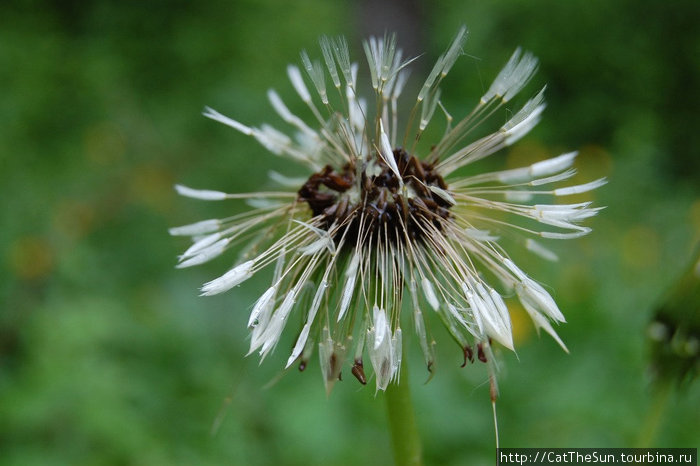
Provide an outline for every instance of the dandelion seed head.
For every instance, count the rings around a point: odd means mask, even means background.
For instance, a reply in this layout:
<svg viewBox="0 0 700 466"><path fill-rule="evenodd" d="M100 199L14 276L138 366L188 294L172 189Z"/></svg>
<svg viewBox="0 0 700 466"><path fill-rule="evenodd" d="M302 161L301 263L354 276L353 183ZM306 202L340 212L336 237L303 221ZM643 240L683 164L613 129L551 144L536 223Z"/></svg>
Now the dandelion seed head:
<svg viewBox="0 0 700 466"><path fill-rule="evenodd" d="M358 96L358 63L352 63L345 39L323 37L320 41L321 59L302 51L300 64L286 66L291 86L314 118L306 120L294 114L274 89L267 92L269 102L287 128L241 123L207 107L205 115L257 140L268 152L306 166L308 175L300 180L275 171L269 175L283 190L240 194L176 186L180 195L204 201L247 200L251 210L231 217L201 221L169 230L172 235L191 236L194 243L180 256L179 268L202 264L237 248L242 251L238 262L225 273L202 286L203 296L224 293L265 269L272 282L251 307L248 325L251 332L250 353L258 351L262 359L274 351L287 327L298 328L286 368L297 362L303 371L316 351L327 391L340 379L344 366L363 385L373 380L378 391L399 379L403 352L403 327L413 326L428 372L433 372L437 345L430 331L432 321L443 324L464 356L464 362L486 362L495 395L494 344L514 351L513 332L507 302L518 298L537 329L544 329L566 350L553 325L566 321L550 292L512 261L506 249L518 245L542 259L565 261L543 244L548 240L574 239L592 231L581 224L601 211L589 202L565 203L568 195L584 195L606 184L604 178L573 186L565 184L574 174L575 151L525 166L497 171L478 170L478 162L517 142L539 123L545 108L543 88L493 132L483 131L483 123L520 93L535 73L538 59L518 48L482 97L475 97L475 108L462 118L451 115L441 101L440 84L461 55L468 31L462 27L428 74L415 99L400 103L413 58L405 58L392 34L363 43L372 96ZM446 117L444 135L425 150L422 141L427 127L436 124L436 114Z"/></svg>

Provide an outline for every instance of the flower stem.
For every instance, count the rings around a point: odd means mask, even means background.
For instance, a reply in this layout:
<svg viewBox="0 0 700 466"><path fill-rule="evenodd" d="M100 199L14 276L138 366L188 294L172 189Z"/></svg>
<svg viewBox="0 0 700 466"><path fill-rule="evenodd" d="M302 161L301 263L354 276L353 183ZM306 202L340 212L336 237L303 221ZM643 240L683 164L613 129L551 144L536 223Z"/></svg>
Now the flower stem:
<svg viewBox="0 0 700 466"><path fill-rule="evenodd" d="M416 425L414 412L410 394L410 387L405 362L401 363L401 378L399 383L389 385L385 393L386 397L388 420L390 428L395 462L396 466L419 466L423 465L422 456L422 447Z"/></svg>
<svg viewBox="0 0 700 466"><path fill-rule="evenodd" d="M672 391L672 384L666 380L660 387L655 387L654 397L652 404L642 425L641 431L637 440L637 447L641 447L648 448L652 446L661 425L671 397Z"/></svg>

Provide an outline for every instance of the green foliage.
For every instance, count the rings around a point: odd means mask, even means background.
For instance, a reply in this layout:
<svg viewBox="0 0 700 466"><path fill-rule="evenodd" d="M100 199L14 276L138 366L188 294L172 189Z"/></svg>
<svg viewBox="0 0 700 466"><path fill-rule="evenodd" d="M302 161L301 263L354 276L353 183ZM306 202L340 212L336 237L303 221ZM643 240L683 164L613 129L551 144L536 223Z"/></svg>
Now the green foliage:
<svg viewBox="0 0 700 466"><path fill-rule="evenodd" d="M230 191L249 191L265 185L268 168L287 170L255 143L199 115L206 104L249 124L280 123L265 100L265 89L275 86L293 111L304 112L286 78L285 68L304 47L317 56L316 37L343 33L357 52L362 18L353 2L274 1L121 3L95 0L91 2L6 2L0 8L0 213L0 465L87 464L291 464L385 464L391 460L383 399L346 374L327 400L316 361L303 373L291 369L269 388L262 388L281 373L291 336L261 365L247 352L247 310L264 284L252 282L221 297L197 298L197 285L225 271L227 258L184 273L172 269L184 243L167 235L167 227L224 215L244 208L240 203L203 203L175 197L173 183ZM694 31L698 3L541 1L445 2L439 9L424 7L425 22L399 34L423 37L427 57L416 62L415 76L433 60L462 22L471 30L465 53L445 81L443 101L454 115L463 115L518 44L541 57L540 72L525 93L547 83L548 108L539 127L517 147L490 163L503 165L579 148L581 181L608 175L611 183L597 192L596 204L609 206L592 223L594 234L581 240L554 244L561 261L550 265L523 255L527 270L552 289L569 322L558 330L572 352L564 355L549 338L539 339L514 308L517 355L501 352L499 419L502 446L633 446L653 401L646 372L650 359L645 334L654 306L680 273L700 236L699 134L700 38ZM494 446L487 377L478 365L460 369L460 352L438 328L438 372L428 385L420 354L408 354L412 389L427 465L491 464ZM698 383L670 397L666 422L651 446L694 446L697 442ZM289 164L290 175L302 173Z"/></svg>

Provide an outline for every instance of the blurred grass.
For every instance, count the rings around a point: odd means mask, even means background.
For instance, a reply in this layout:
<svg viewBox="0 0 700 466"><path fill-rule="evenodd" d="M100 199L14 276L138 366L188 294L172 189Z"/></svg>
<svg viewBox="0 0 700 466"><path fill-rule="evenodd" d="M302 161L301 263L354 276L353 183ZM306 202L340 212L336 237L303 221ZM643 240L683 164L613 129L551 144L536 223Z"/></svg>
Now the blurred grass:
<svg viewBox="0 0 700 466"><path fill-rule="evenodd" d="M361 18L354 3L297 1L293 8L282 2L150 2L147 6L96 0L91 2L10 2L0 5L0 205L3 219L0 231L0 464L385 464L391 461L382 398L346 379L327 400L315 363L303 375L293 370L270 388L261 388L278 375L284 357L277 353L259 366L255 357L246 358L246 311L263 285L253 282L222 297L197 299L197 285L223 271L229 258L185 273L172 269L183 243L167 236L167 227L227 214L243 206L199 203L174 196L173 183L233 191L251 191L266 183L266 172L278 161L247 139L199 116L206 104L249 124L277 121L263 94L268 87L276 87L294 111L301 110L286 79L285 64L297 60L300 48L314 49L319 34L345 34L357 53ZM529 272L552 289L569 322L559 329L572 354L563 354L549 338L540 339L515 309L518 355L503 353L499 422L503 446L632 446L655 397L645 373L648 362L644 333L654 305L685 267L694 244L700 241L699 139L700 39L693 31L700 12L697 2L572 1L499 1L487 3L444 2L439 9L426 8L421 33L428 56L415 66L429 66L461 22L471 28L465 56L445 80L444 101L454 116L465 112L518 44L541 58L540 72L528 92L547 82L548 109L540 126L517 147L492 163L502 165L579 148L581 180L608 175L610 183L595 193L597 204L609 207L591 222L595 233L581 240L554 245L562 260L552 265L523 256ZM429 465L489 464L493 454L492 423L484 368L459 369L460 353L440 337L438 373L427 386L418 353L409 357L419 424ZM673 395L654 446L698 446L700 395L697 384ZM209 434L217 418L222 422L215 435Z"/></svg>

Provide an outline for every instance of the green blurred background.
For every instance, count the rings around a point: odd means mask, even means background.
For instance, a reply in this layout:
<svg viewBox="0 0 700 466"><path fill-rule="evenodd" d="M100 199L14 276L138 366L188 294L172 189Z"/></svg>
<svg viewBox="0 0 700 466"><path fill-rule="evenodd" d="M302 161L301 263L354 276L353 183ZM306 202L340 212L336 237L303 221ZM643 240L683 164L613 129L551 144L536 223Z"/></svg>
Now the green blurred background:
<svg viewBox="0 0 700 466"><path fill-rule="evenodd" d="M414 67L414 80L428 69L462 23L471 29L465 53L445 81L443 101L455 117L466 113L518 44L540 57L540 72L524 93L529 96L546 83L549 104L542 123L512 150L496 156L494 166L516 165L578 148L581 182L608 175L610 183L594 193L596 204L609 206L591 222L595 233L580 240L552 244L562 259L555 264L521 258L522 267L552 290L569 322L558 330L572 354L564 354L549 337L538 338L518 308L513 308L517 354L501 353L499 420L502 446L619 447L636 445L697 447L700 443L700 391L696 382L663 398L651 387L646 329L656 305L685 268L700 237L700 3L693 1L532 0L480 2L446 1L437 6L420 2L278 1L133 2L57 0L4 2L0 5L0 304L0 463L10 465L268 465L388 464L392 460L382 397L348 376L327 399L316 362L303 374L293 369L279 378L293 334L263 363L247 353L247 310L265 284L253 281L222 296L199 299L196 287L226 270L233 256L193 269L175 271L175 257L187 244L167 235L167 228L246 209L243 204L204 203L177 197L171 187L176 181L196 187L246 192L266 185L270 167L294 175L304 173L292 164L284 165L249 139L200 115L206 104L247 124L279 123L264 95L269 86L277 89L293 110L301 109L284 70L303 47L318 57L317 36L346 34L356 61L362 61L360 38L392 29L413 54L426 52ZM415 341L408 341L410 378L428 465L491 464L494 442L486 372L477 365L460 369L460 350L438 329L438 371L430 384Z"/></svg>

